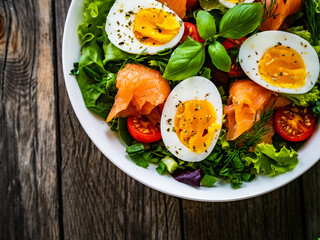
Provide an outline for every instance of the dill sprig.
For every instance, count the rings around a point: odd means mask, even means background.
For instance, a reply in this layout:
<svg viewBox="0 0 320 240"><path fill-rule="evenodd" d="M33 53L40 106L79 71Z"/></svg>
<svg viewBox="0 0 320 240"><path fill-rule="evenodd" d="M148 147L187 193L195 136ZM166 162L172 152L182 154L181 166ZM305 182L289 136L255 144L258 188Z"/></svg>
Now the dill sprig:
<svg viewBox="0 0 320 240"><path fill-rule="evenodd" d="M278 4L277 0L271 0L270 4L271 5L267 6L267 1L265 0L263 4L264 10L264 14L260 25L261 25L268 19L272 17L274 18L280 14L276 14L277 8L278 8Z"/></svg>
<svg viewBox="0 0 320 240"><path fill-rule="evenodd" d="M317 42L320 38L320 15L316 10L316 4L314 0L305 0L304 3L306 7L306 26L312 36L313 44L317 44Z"/></svg>
<svg viewBox="0 0 320 240"><path fill-rule="evenodd" d="M270 130L267 126L273 114L274 110L274 102L271 107L266 110L263 110L261 114L260 119L258 119L257 115L256 115L254 123L252 127L237 138L235 142L235 147L239 149L244 149L242 148L248 149L255 146L258 143L263 139L264 135L268 133Z"/></svg>

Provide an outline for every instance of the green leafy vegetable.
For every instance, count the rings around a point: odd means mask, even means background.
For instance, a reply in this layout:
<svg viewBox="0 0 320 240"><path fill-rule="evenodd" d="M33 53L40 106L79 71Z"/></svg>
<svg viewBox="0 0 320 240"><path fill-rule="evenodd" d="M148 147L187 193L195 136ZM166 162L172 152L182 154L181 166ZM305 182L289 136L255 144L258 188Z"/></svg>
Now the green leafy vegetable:
<svg viewBox="0 0 320 240"><path fill-rule="evenodd" d="M127 147L126 151L131 159L133 161L139 166L144 167L148 167L150 163L160 162L160 160L167 156L173 158L172 154L165 148L163 143L164 142L161 141L151 144L146 147L141 143L134 144L130 146ZM160 173L162 173L167 169L163 166L156 170Z"/></svg>
<svg viewBox="0 0 320 240"><path fill-rule="evenodd" d="M73 69L71 69L70 74L71 75L75 75L76 77L79 73L79 62L74 62L73 65Z"/></svg>
<svg viewBox="0 0 320 240"><path fill-rule="evenodd" d="M301 94L286 94L282 93L280 94L288 98L295 104L301 106L306 107L310 105L315 104L319 99L320 101L320 92L317 86L314 86L309 92Z"/></svg>
<svg viewBox="0 0 320 240"><path fill-rule="evenodd" d="M105 20L110 9L115 1L116 0L103 0L105 1L97 0L86 0L84 3L84 22L78 26L78 32L80 40L84 39L84 36L89 33L90 34L86 36L93 36L94 38L98 38L102 33L101 34L101 30L99 27L103 26L105 24Z"/></svg>
<svg viewBox="0 0 320 240"><path fill-rule="evenodd" d="M135 144L127 147L126 151L128 154L140 152L140 151L144 150L144 145L141 143L137 143L139 144Z"/></svg>
<svg viewBox="0 0 320 240"><path fill-rule="evenodd" d="M252 181L255 177L255 173L251 171L251 169L243 160L243 152L235 149L227 142L225 138L226 130L222 129L221 133L218 140L217 144L211 154L204 160L200 162L194 164L198 164L203 173L215 177L220 177L224 178L230 182L230 185L234 188L240 188L244 180L247 182Z"/></svg>
<svg viewBox="0 0 320 240"><path fill-rule="evenodd" d="M218 178L208 174L206 174L201 180L200 184L205 187L212 187L218 180Z"/></svg>
<svg viewBox="0 0 320 240"><path fill-rule="evenodd" d="M219 36L226 38L234 39L238 39L252 32L259 26L263 16L263 3L244 3L235 6L227 11L223 16L221 20L219 29L220 31Z"/></svg>
<svg viewBox="0 0 320 240"><path fill-rule="evenodd" d="M128 130L127 125L127 118L118 118L118 123L117 130L119 135L121 139L127 146L131 145L133 140Z"/></svg>
<svg viewBox="0 0 320 240"><path fill-rule="evenodd" d="M296 151L292 149L288 149L284 146L278 152L274 147L274 146L270 144L260 143L256 147L254 154L244 157L244 160L249 163L253 163L255 168L258 173L266 174L271 176L275 176L282 173L293 170L298 163L298 155Z"/></svg>
<svg viewBox="0 0 320 240"><path fill-rule="evenodd" d="M320 116L320 100L318 100L314 105L313 109L312 110L315 116Z"/></svg>
<svg viewBox="0 0 320 240"><path fill-rule="evenodd" d="M229 72L230 71L231 63L231 59L223 45L220 42L216 41L211 44L210 44L208 48L208 52L211 58L212 63L219 69L225 72Z"/></svg>
<svg viewBox="0 0 320 240"><path fill-rule="evenodd" d="M104 52L101 45L104 40L104 29L105 19L114 1L108 0L104 1L94 0L88 0L84 2L84 22L78 26L78 33L81 44L81 53L79 63L76 69L74 68L73 74L75 74L82 94L83 99L87 108L105 119L107 116L113 104L116 91L115 86L115 75L104 68Z"/></svg>
<svg viewBox="0 0 320 240"><path fill-rule="evenodd" d="M118 48L113 44L106 38L106 40L103 45L104 52L105 54L103 62L103 64L105 64L110 61L122 61L127 59L132 55L126 52L125 52Z"/></svg>
<svg viewBox="0 0 320 240"><path fill-rule="evenodd" d="M286 29L286 31L294 34L303 38L307 41L311 43L312 42L312 38L311 34L308 30L304 30L303 27L304 26L296 26L294 27L293 27Z"/></svg>
<svg viewBox="0 0 320 240"><path fill-rule="evenodd" d="M178 165L176 161L172 158L168 156L167 156L161 159L162 164L163 162L166 166L166 170L167 169L169 173L173 173L178 167Z"/></svg>
<svg viewBox="0 0 320 240"><path fill-rule="evenodd" d="M319 0L305 0L306 12L306 25L308 29L312 36L314 45L318 45L318 40L320 40L320 5Z"/></svg>
<svg viewBox="0 0 320 240"><path fill-rule="evenodd" d="M168 49L170 48L159 51L156 55L145 55L145 54L144 50L141 54L136 55L132 55L125 60L122 64L123 65L125 65L127 63L136 63L141 64L157 69L162 73L164 72L166 67L168 63L172 53L172 49Z"/></svg>
<svg viewBox="0 0 320 240"><path fill-rule="evenodd" d="M211 69L206 67L204 67L200 72L200 76L204 77L208 79L211 79Z"/></svg>
<svg viewBox="0 0 320 240"><path fill-rule="evenodd" d="M166 166L163 162L159 162L159 164L157 168L156 169L158 173L163 174L166 170Z"/></svg>
<svg viewBox="0 0 320 240"><path fill-rule="evenodd" d="M199 0L200 6L206 11L217 10L221 11L222 15L223 14L229 9L227 8L221 4L218 0Z"/></svg>
<svg viewBox="0 0 320 240"><path fill-rule="evenodd" d="M170 80L182 80L195 75L199 72L203 65L205 60L205 50L204 45L196 41L189 40L177 47L171 56L168 64L164 72L163 78Z"/></svg>
<svg viewBox="0 0 320 240"><path fill-rule="evenodd" d="M213 37L216 33L216 26L214 17L209 13L205 11L200 10L196 15L196 22L198 31L200 36L204 39L209 39Z"/></svg>

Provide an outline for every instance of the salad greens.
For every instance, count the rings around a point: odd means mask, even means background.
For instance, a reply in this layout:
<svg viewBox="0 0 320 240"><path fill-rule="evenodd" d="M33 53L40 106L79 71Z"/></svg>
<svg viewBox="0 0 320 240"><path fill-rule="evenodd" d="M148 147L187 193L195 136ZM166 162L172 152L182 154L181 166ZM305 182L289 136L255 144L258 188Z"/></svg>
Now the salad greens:
<svg viewBox="0 0 320 240"><path fill-rule="evenodd" d="M261 143L256 146L254 153L252 156L249 154L244 157L244 162L245 161L249 164L253 163L257 173L261 173L266 174L273 176L290 171L295 168L298 163L298 155L296 151L292 149L288 149L284 146L277 152L274 146L270 144Z"/></svg>
<svg viewBox="0 0 320 240"><path fill-rule="evenodd" d="M290 99L294 104L301 106L306 107L310 105L314 105L319 99L320 101L320 92L318 88L318 86L314 86L309 92L302 94L281 94L283 95Z"/></svg>
<svg viewBox="0 0 320 240"><path fill-rule="evenodd" d="M220 14L224 14L228 9L224 6L217 0L200 0L199 2L201 7L206 11L217 10L218 10L222 13Z"/></svg>
<svg viewBox="0 0 320 240"><path fill-rule="evenodd" d="M194 21L197 25L201 37L206 40L204 44L193 40L189 38L183 43L174 49L166 49L155 55L145 55L143 51L140 55L129 54L119 49L111 43L105 31L105 21L109 11L115 0L86 0L84 4L84 22L79 25L78 32L81 43L81 54L79 63L75 63L71 73L76 76L86 107L106 120L117 93L116 80L117 72L127 63L138 63L159 70L173 88L179 81L198 74L207 78L211 79L211 70L206 63L206 50L208 52L211 62L216 68L226 72L230 71L231 59L221 42L226 38L237 39L256 31L263 20L265 7L262 3L240 4L228 10L216 0L200 0L200 5L204 10L194 11ZM260 118L254 122L253 127L244 133L235 141L226 141L226 130L222 129L220 136L214 149L206 159L200 162L186 162L176 158L167 150L162 141L149 144L143 144L135 141L127 130L127 118L117 118L110 123L111 129L118 132L120 138L127 146L126 151L128 155L138 166L147 167L153 163L158 164L156 169L159 174L170 174L177 180L195 186L211 187L221 178L227 180L233 188L240 188L242 183L252 181L258 173L274 176L292 170L298 163L298 153L290 147L279 144L270 145L260 142L262 138L269 130L267 125L273 115L273 106L269 109L262 112ZM320 55L320 7L319 0L306 0L306 9L307 17L306 21L307 31L300 26L291 28L287 30L306 39L311 42ZM297 105L306 106L311 106L316 114L320 115L320 95L319 82L310 92L303 94L283 94ZM224 103L228 96L223 96ZM223 93L223 88L219 88Z"/></svg>

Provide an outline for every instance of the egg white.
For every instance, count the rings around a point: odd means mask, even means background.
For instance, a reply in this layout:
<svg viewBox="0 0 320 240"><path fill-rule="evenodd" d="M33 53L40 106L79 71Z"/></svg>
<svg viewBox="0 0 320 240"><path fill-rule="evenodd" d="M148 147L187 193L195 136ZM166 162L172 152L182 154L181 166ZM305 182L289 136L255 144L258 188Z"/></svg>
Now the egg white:
<svg viewBox="0 0 320 240"><path fill-rule="evenodd" d="M170 9L164 5L154 0L117 0L112 7L107 17L107 21L105 27L106 32L110 41L117 47L122 50L129 53L135 54L139 54L143 51L149 54L156 54L157 52L165 49L174 47L179 42L183 35L184 31L184 25L181 19ZM134 36L133 29L133 24L135 15L140 10L146 8L156 8L161 9L176 16L176 17L181 24L181 27L177 35L169 42L165 44L157 46L149 46L142 43Z"/></svg>
<svg viewBox="0 0 320 240"><path fill-rule="evenodd" d="M214 148L219 136L222 124L222 117L223 113L221 97L219 92L215 85L209 80L203 77L195 76L182 81L172 90L167 99L163 109L160 125L162 138L167 149L175 156L185 161L196 162L203 160L209 155ZM216 132L211 144L206 151L199 153L194 152L188 149L179 139L177 135L173 130L176 112L179 104L189 100L207 100L212 104L216 112L217 119L217 123L220 124L220 128Z"/></svg>
<svg viewBox="0 0 320 240"><path fill-rule="evenodd" d="M315 84L319 75L319 59L313 47L304 39L296 35L287 32L279 31L265 31L251 36L241 45L239 53L239 61L243 70L249 78L258 84L270 90L277 92L295 94L301 94L309 91ZM263 54L270 48L280 44L291 48L298 52L304 61L306 69L306 81L305 85L297 89L291 88L285 88L272 85L266 82L260 75L258 71L258 64Z"/></svg>
<svg viewBox="0 0 320 240"><path fill-rule="evenodd" d="M255 1L253 0L245 0L242 2L237 4L229 2L230 1L224 0L219 0L219 2L223 5L228 8L231 8L239 4L246 3L251 3Z"/></svg>

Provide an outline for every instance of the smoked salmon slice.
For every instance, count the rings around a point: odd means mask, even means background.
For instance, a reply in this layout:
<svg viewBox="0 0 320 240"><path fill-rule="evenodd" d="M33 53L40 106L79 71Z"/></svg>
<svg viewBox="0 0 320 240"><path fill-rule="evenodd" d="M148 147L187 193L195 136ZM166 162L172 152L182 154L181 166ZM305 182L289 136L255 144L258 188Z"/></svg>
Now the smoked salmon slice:
<svg viewBox="0 0 320 240"><path fill-rule="evenodd" d="M262 25L259 29L263 31L272 30L278 30L288 16L296 13L302 10L303 6L303 1L301 0L275 0L276 5L274 8L275 12L273 17L268 18ZM264 0L261 2L266 3L266 7L269 8L272 1L275 1L273 0Z"/></svg>
<svg viewBox="0 0 320 240"><path fill-rule="evenodd" d="M290 104L290 100L284 97L279 97L276 93L266 89L261 86L250 80L239 80L231 85L229 92L229 98L232 102L231 104L224 107L224 112L227 116L226 126L227 130L226 140L234 140L238 137L243 133L251 128L257 116L259 119L259 113L268 106L270 107L273 103L276 108Z"/></svg>
<svg viewBox="0 0 320 240"><path fill-rule="evenodd" d="M169 8L173 11L182 19L185 17L186 11L187 0L156 0L159 2L166 5Z"/></svg>
<svg viewBox="0 0 320 240"><path fill-rule="evenodd" d="M170 87L166 79L163 79L159 71L137 64L128 64L117 73L116 86L118 90L114 104L106 120L108 122L117 117L126 117L130 115L147 115L157 106L164 103L170 92Z"/></svg>

